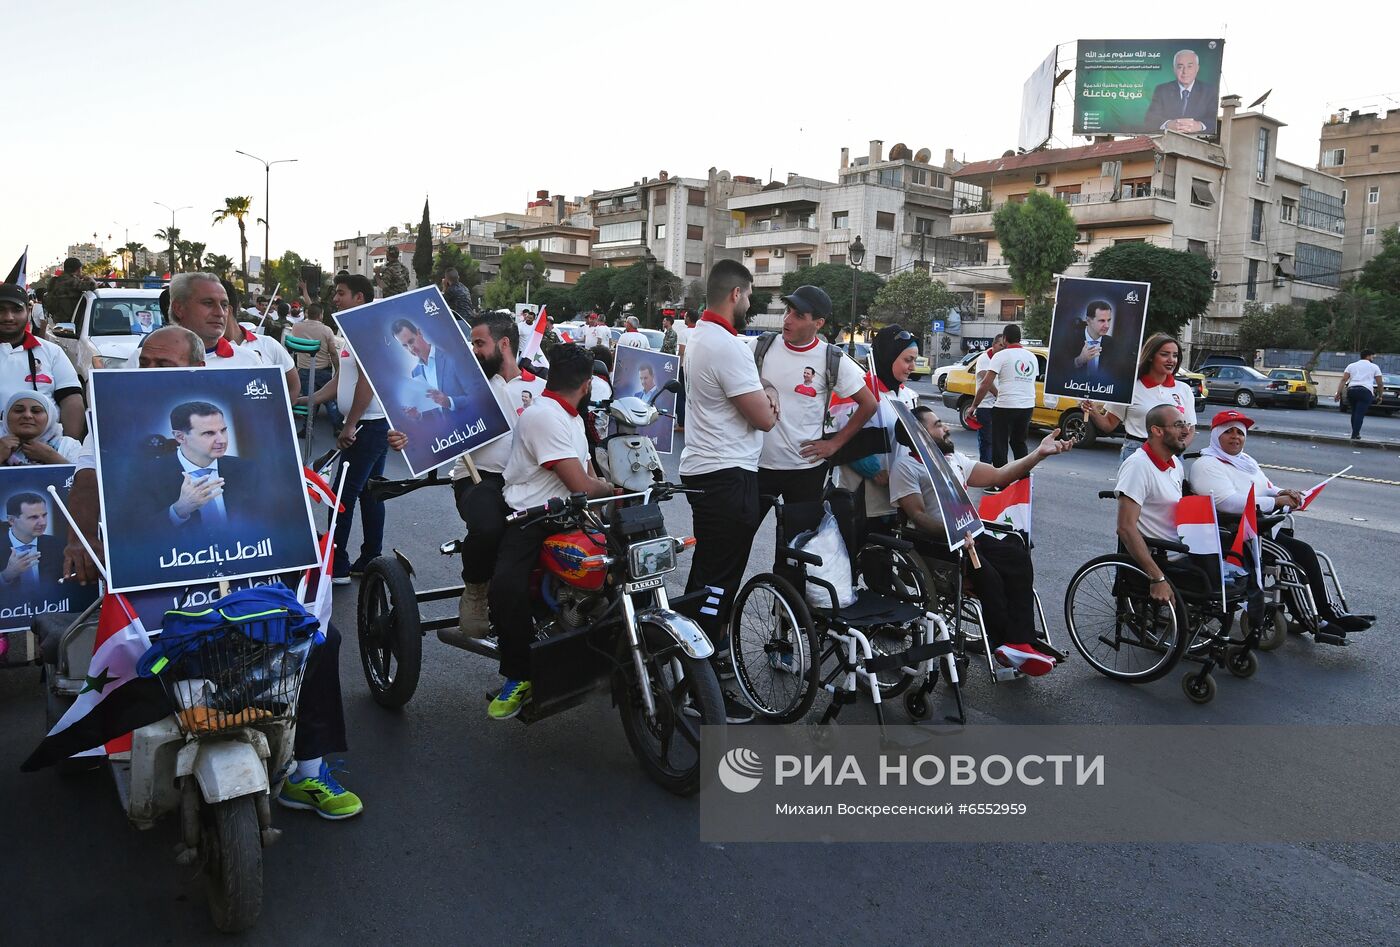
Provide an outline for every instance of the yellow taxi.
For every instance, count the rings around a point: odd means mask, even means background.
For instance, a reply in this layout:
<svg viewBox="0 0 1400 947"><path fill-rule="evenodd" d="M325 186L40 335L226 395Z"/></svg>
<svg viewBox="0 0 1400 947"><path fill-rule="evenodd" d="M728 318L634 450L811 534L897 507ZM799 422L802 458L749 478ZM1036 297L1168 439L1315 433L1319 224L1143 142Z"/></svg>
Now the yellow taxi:
<svg viewBox="0 0 1400 947"><path fill-rule="evenodd" d="M1309 409L1316 407L1318 400L1318 386L1308 371L1300 368L1278 368L1267 371L1268 377L1271 381L1270 388L1282 388L1278 402L1289 403Z"/></svg>

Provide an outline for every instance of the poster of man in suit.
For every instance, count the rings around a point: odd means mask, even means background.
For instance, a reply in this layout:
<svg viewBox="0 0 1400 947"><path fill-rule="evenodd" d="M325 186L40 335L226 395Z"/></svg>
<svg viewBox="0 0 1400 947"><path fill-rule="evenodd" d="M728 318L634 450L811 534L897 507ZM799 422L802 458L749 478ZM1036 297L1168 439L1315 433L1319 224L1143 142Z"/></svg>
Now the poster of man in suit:
<svg viewBox="0 0 1400 947"><path fill-rule="evenodd" d="M893 411L898 425L903 428L913 446L914 451L929 473L933 489L938 501L938 510L950 551L955 551L985 530L977 507L970 498L963 483L951 469L941 450L907 405L897 400L885 402Z"/></svg>
<svg viewBox="0 0 1400 947"><path fill-rule="evenodd" d="M1131 399L1148 306L1149 283L1073 277L1058 278L1053 312L1044 393L1048 396L1127 402Z"/></svg>
<svg viewBox="0 0 1400 947"><path fill-rule="evenodd" d="M283 377L276 367L236 369L157 369L93 372L92 394L97 470L107 564L114 592L166 587L211 580L234 579L308 567L317 561L315 535Z"/></svg>
<svg viewBox="0 0 1400 947"><path fill-rule="evenodd" d="M4 538L0 540L0 642L5 642L4 633L28 630L34 616L46 613L81 612L97 597L96 585L82 586L75 582L63 582L63 553L68 537L67 525L47 490L52 485L65 500L75 469L70 465L0 467L0 505L5 521Z"/></svg>
<svg viewBox="0 0 1400 947"><path fill-rule="evenodd" d="M1214 138L1218 131L1219 94L1224 41L1220 39L1169 39L1161 40L1079 40L1074 101L1074 134L1110 135L1159 134L1168 131Z"/></svg>
<svg viewBox="0 0 1400 947"><path fill-rule="evenodd" d="M679 356L631 346L619 346L615 355L611 384L616 397L637 397L668 414L655 422L640 429L640 433L653 439L658 453L667 454L673 451L674 427L675 393L664 390L664 386L679 376ZM610 432L616 433L616 421L610 421Z"/></svg>
<svg viewBox="0 0 1400 947"><path fill-rule="evenodd" d="M509 426L462 329L435 285L376 301L336 315L348 345L384 409L393 428L410 435L403 456L413 476L421 475L508 433Z"/></svg>

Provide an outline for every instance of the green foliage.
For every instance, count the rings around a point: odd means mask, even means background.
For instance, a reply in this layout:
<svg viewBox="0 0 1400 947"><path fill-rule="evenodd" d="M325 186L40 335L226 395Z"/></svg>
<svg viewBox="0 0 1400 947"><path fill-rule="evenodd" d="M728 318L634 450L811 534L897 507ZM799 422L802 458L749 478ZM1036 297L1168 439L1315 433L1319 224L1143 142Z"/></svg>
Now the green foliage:
<svg viewBox="0 0 1400 947"><path fill-rule="evenodd" d="M246 280L247 272L247 240L246 227L244 218L251 212L252 196L236 196L224 198L224 209L213 211L213 222L217 224L226 220L232 219L236 221L238 227L240 244L241 264L240 272Z"/></svg>
<svg viewBox="0 0 1400 947"><path fill-rule="evenodd" d="M234 261L226 255L210 253L205 256L203 267L206 271L214 273L224 279L228 278L231 270L233 269Z"/></svg>
<svg viewBox="0 0 1400 947"><path fill-rule="evenodd" d="M1381 233L1381 251L1366 263L1357 281L1361 288L1395 297L1400 297L1400 227L1391 227Z"/></svg>
<svg viewBox="0 0 1400 947"><path fill-rule="evenodd" d="M112 261L110 257L104 256L90 263L84 264L82 268L82 274L90 276L107 276L113 269Z"/></svg>
<svg viewBox="0 0 1400 947"><path fill-rule="evenodd" d="M833 340L841 328L850 325L853 273L858 273L857 308L859 317L873 304L885 281L878 275L864 270L856 271L851 267L838 264L822 263L796 270L785 275L781 285L781 295L788 295L801 285L812 285L823 289L832 300L833 310L832 318L827 320L822 333Z"/></svg>
<svg viewBox="0 0 1400 947"><path fill-rule="evenodd" d="M1011 277L1017 289L1030 301L1041 299L1052 290L1055 275L1061 273L1074 261L1077 230L1067 204L1040 190L1032 190L1022 203L1006 203L993 214L993 226Z"/></svg>
<svg viewBox="0 0 1400 947"><path fill-rule="evenodd" d="M180 240L180 231L178 227L169 227L156 231L155 239L168 245L167 263L172 274L179 272L178 265L177 247Z"/></svg>
<svg viewBox="0 0 1400 947"><path fill-rule="evenodd" d="M517 303L525 301L525 281L524 266L527 261L534 265L534 273L530 281L531 297L547 283L549 271L540 250L527 251L520 245L509 248L502 254L497 277L487 284L485 295L485 304L487 309L511 309ZM415 270L417 267L417 252L415 252Z"/></svg>
<svg viewBox="0 0 1400 947"><path fill-rule="evenodd" d="M649 312L646 298L647 282L647 272L645 264L639 261L628 267L618 270L611 283L613 295L613 316L630 307L631 314L637 314L643 327L659 329L659 316L657 310L659 303L680 294L683 284L681 279L659 264L654 267L651 278L651 304Z"/></svg>
<svg viewBox="0 0 1400 947"><path fill-rule="evenodd" d="M1400 297L1367 289L1354 282L1344 286L1341 292L1329 298L1308 302L1305 316L1307 335L1311 340L1314 357L1310 365L1314 365L1318 354L1325 349L1357 352L1368 347L1380 352L1400 351Z"/></svg>
<svg viewBox="0 0 1400 947"><path fill-rule="evenodd" d="M446 270L455 268L463 285L470 290L477 286L481 281L479 262L455 244L443 244L434 261L431 277L434 284L440 283Z"/></svg>
<svg viewBox="0 0 1400 947"><path fill-rule="evenodd" d="M547 309L549 317L556 322L569 320L576 314L577 310L574 304L573 294L571 290L559 287L545 286L537 291L532 289L531 298L531 304Z"/></svg>
<svg viewBox="0 0 1400 947"><path fill-rule="evenodd" d="M871 314L874 319L886 323L899 323L920 339L930 328L932 320L945 317L947 311L959 305L959 297L947 289L944 283L932 279L928 272L922 269L915 269L893 276L878 292L871 307Z"/></svg>
<svg viewBox="0 0 1400 947"><path fill-rule="evenodd" d="M1213 287L1210 276L1212 264L1207 257L1185 251L1165 248L1145 243L1133 243L1105 247L1091 258L1087 275L1092 278L1147 282L1151 284L1148 306L1146 333L1164 332L1179 336L1181 328L1191 319L1204 313L1210 305Z"/></svg>
<svg viewBox="0 0 1400 947"><path fill-rule="evenodd" d="M288 301L295 299L302 266L310 262L293 251L288 250L277 260L264 266L261 278L265 293L270 295L275 287L281 287L276 291Z"/></svg>
<svg viewBox="0 0 1400 947"><path fill-rule="evenodd" d="M749 311L750 315L765 312L768 308L773 298L773 293L767 291L755 290L751 293ZM702 303L698 311L703 311L704 307L702 293Z"/></svg>
<svg viewBox="0 0 1400 947"><path fill-rule="evenodd" d="M1307 328L1305 307L1293 305L1279 305L1267 310L1257 301L1245 302L1238 330L1239 344L1245 349L1280 348L1312 349L1314 341Z"/></svg>
<svg viewBox="0 0 1400 947"><path fill-rule="evenodd" d="M702 280L694 279L686 285L682 301L685 308L694 311L703 311L706 304L706 286ZM766 295L771 299L771 293Z"/></svg>
<svg viewBox="0 0 1400 947"><path fill-rule="evenodd" d="M1050 298L1046 297L1030 302L1026 305L1023 332L1024 338L1031 339L1036 339L1048 342L1051 328L1053 309L1053 303Z"/></svg>
<svg viewBox="0 0 1400 947"><path fill-rule="evenodd" d="M421 221L418 230L412 262L412 268L416 276L417 285L422 286L428 285L431 279L433 264L433 244L428 201L426 197Z"/></svg>
<svg viewBox="0 0 1400 947"><path fill-rule="evenodd" d="M606 267L600 267L586 271L580 275L573 289L573 303L579 312L594 310L608 315L614 308L614 294L612 286L614 277L621 271Z"/></svg>

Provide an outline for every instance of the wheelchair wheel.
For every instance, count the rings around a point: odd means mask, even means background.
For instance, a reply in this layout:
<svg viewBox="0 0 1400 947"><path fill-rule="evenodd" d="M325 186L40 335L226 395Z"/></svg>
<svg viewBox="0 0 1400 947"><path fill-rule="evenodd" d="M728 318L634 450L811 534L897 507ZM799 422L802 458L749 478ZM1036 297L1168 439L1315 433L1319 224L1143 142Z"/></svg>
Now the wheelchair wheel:
<svg viewBox="0 0 1400 947"><path fill-rule="evenodd" d="M1195 671L1191 671L1182 677L1182 690L1193 703L1200 704L1206 704L1213 700L1216 694L1217 686L1214 678L1209 675L1201 675Z"/></svg>
<svg viewBox="0 0 1400 947"><path fill-rule="evenodd" d="M1241 679L1248 679L1256 673L1258 666L1257 659L1250 649L1244 648L1232 648L1228 651L1225 663L1227 670L1234 676Z"/></svg>
<svg viewBox="0 0 1400 947"><path fill-rule="evenodd" d="M1269 618L1261 629L1258 650L1265 651L1272 651L1282 646L1287 639L1290 627L1285 608L1281 605L1273 607Z"/></svg>
<svg viewBox="0 0 1400 947"><path fill-rule="evenodd" d="M865 587L881 595L916 603L926 610L938 611L934 580L918 554L874 546L865 546L858 555L857 560ZM917 629L898 626L881 626L868 631L872 652L875 656L903 653L918 644ZM891 699L905 692L914 681L915 677L896 668L877 673L882 701ZM859 677L858 684L864 689L869 690L865 678Z"/></svg>
<svg viewBox="0 0 1400 947"><path fill-rule="evenodd" d="M382 706L393 709L401 708L412 698L420 677L422 654L422 632L416 594L409 575L396 558L382 556L371 561L361 581L357 613L357 627L363 670L373 699Z"/></svg>
<svg viewBox="0 0 1400 947"><path fill-rule="evenodd" d="M734 601L730 620L730 647L737 683L745 699L759 715L774 723L789 723L799 720L810 710L820 683L818 640L808 607L802 597L788 581L772 573L762 573L750 579L741 589Z"/></svg>
<svg viewBox="0 0 1400 947"><path fill-rule="evenodd" d="M1191 633L1179 625L1178 616L1187 613L1178 594L1175 609L1151 600L1146 573L1123 555L1105 555L1089 561L1077 571L1066 590L1065 615L1067 630L1077 650L1098 672L1117 680L1139 683L1151 682L1165 675L1180 661Z"/></svg>
<svg viewBox="0 0 1400 947"><path fill-rule="evenodd" d="M930 711L929 699L921 688L906 692L903 698L905 709L912 720L923 720L928 718Z"/></svg>

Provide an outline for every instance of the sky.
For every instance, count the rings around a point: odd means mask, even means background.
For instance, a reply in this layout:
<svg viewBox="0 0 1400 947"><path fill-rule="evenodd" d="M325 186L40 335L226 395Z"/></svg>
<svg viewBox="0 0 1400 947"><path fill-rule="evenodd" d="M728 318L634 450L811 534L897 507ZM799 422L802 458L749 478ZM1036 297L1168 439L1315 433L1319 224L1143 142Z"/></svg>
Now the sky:
<svg viewBox="0 0 1400 947"><path fill-rule="evenodd" d="M169 204L183 236L238 260L237 227L211 221L227 195L252 195L254 217L271 216L271 255L290 249L329 266L334 240L419 220L426 195L436 223L522 209L539 189L574 197L659 173L704 178L710 166L767 180L796 174L833 180L843 145L860 156L873 138L969 160L992 158L1015 146L1023 82L1056 43L1068 69L1076 38L1225 38L1222 94L1240 94L1245 105L1272 88L1265 112L1284 121L1277 152L1286 160L1315 166L1319 126L1339 106L1400 108L1388 4L1352 5L1346 21L1326 22L1324 5L1224 1L1172 5L1172 27L1164 31L1160 4L1122 4L1110 19L1103 4L1002 3L949 5L891 0L871 7L823 2L804 4L606 2L506 4L296 0L292 3L145 0L123 5L77 0L64 5L30 5L19 30L8 33L3 99L26 133L4 146L0 257L5 270L28 243L33 274L94 234L110 252L131 238L158 249L154 233L170 224ZM1055 145L1084 144L1069 134L1068 94L1056 99ZM271 171L271 215L264 205L264 167L235 149L270 159L296 158ZM263 230L249 221L249 255L262 255Z"/></svg>

